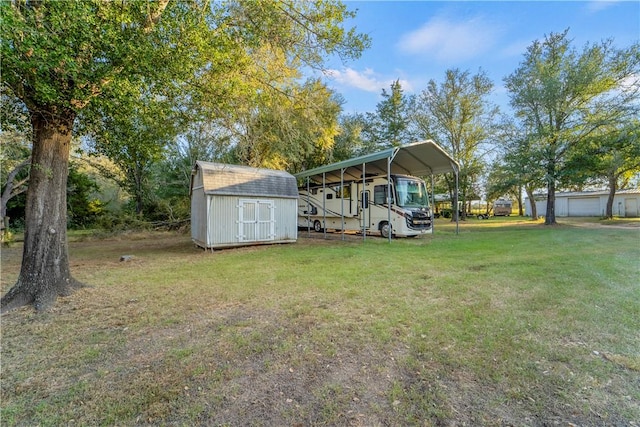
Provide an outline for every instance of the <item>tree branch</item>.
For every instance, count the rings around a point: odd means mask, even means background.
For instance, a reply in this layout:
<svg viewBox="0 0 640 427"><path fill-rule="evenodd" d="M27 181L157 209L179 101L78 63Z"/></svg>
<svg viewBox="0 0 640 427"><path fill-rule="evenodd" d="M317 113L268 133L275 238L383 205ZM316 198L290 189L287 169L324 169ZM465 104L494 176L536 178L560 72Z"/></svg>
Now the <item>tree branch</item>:
<svg viewBox="0 0 640 427"><path fill-rule="evenodd" d="M19 164L8 174L7 179L7 183L0 197L0 222L6 215L6 207L8 202L11 198L24 191L24 190L14 193L14 188L20 186L24 184L25 180L21 180L16 187L15 179L18 173L24 168L29 165L31 161L31 157L28 157Z"/></svg>

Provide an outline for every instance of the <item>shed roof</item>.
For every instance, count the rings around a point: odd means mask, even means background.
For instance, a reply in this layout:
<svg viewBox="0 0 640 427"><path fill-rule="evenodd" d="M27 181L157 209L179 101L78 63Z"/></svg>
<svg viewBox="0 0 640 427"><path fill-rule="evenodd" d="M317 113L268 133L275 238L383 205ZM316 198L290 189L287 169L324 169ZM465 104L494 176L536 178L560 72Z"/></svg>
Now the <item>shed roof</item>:
<svg viewBox="0 0 640 427"><path fill-rule="evenodd" d="M193 175L201 171L203 187L206 194L236 196L294 198L298 197L297 185L295 177L287 172L275 170L201 161L196 161Z"/></svg>
<svg viewBox="0 0 640 427"><path fill-rule="evenodd" d="M357 180L362 178L362 165L365 164L365 174L387 174L388 159L392 160L390 170L391 174L405 174L417 176L432 175L458 171L458 164L441 147L431 140L427 140L400 147L394 147L378 152L327 165L301 172L295 175L296 178L304 178L308 177L313 181L321 183L324 174L326 183L341 182L341 170L344 170L343 180Z"/></svg>
<svg viewBox="0 0 640 427"><path fill-rule="evenodd" d="M571 192L555 192L555 198L572 198L579 197L583 198L605 196L609 196L609 190L595 190L591 191ZM616 190L615 193L616 196L621 195L640 195L640 189L625 189L623 190ZM547 193L535 193L533 197L537 200L546 200L547 196ZM527 195L524 199L530 199Z"/></svg>

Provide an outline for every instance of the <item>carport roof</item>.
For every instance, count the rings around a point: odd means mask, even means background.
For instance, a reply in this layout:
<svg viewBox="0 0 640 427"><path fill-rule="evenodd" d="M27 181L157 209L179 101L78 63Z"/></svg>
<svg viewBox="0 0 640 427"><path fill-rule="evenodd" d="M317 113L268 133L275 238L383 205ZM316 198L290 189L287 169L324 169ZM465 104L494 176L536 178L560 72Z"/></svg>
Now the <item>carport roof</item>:
<svg viewBox="0 0 640 427"><path fill-rule="evenodd" d="M439 146L431 140L427 140L400 147L390 148L379 152L354 158L344 161L304 171L294 175L297 178L306 178L319 183L323 183L323 173L325 178L325 183L335 183L341 181L341 170L344 170L343 179L345 181L362 179L362 165L365 164L365 173L375 175L386 174L389 160L390 160L390 174L403 174L417 176L435 175L450 172L457 172L459 167L457 163Z"/></svg>

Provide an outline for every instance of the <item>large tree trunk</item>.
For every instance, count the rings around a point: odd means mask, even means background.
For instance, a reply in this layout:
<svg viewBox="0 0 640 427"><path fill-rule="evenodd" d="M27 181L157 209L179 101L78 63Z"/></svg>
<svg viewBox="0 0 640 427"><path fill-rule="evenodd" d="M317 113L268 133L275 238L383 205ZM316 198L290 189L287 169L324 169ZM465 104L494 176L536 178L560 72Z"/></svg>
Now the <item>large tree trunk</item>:
<svg viewBox="0 0 640 427"><path fill-rule="evenodd" d="M519 185L518 187L517 198L519 214L520 217L524 216L524 209L522 195L522 185Z"/></svg>
<svg viewBox="0 0 640 427"><path fill-rule="evenodd" d="M606 207L605 218L609 219L613 219L613 206L617 184L617 179L613 176L609 176L609 192Z"/></svg>
<svg viewBox="0 0 640 427"><path fill-rule="evenodd" d="M72 126L75 115L71 112L67 112L61 116L33 113L31 119L34 135L30 179L27 194L25 217L25 237L21 270L17 282L0 301L0 310L4 312L28 304L33 304L37 311L45 310L51 306L59 295L67 295L80 284L71 277L69 265L66 226L66 190Z"/></svg>
<svg viewBox="0 0 640 427"><path fill-rule="evenodd" d="M547 202L545 218L545 225L551 225L556 224L555 205L555 172L556 174L555 165L555 161L549 161L549 164L547 168Z"/></svg>
<svg viewBox="0 0 640 427"><path fill-rule="evenodd" d="M537 207L536 202L534 196L534 192L532 188L532 187L527 185L526 187L525 185L525 190L529 199L531 208L531 219L534 220L538 220Z"/></svg>
<svg viewBox="0 0 640 427"><path fill-rule="evenodd" d="M547 188L548 192L547 197L547 203L545 217L545 225L551 225L556 224L555 207L555 183L552 179L548 184Z"/></svg>

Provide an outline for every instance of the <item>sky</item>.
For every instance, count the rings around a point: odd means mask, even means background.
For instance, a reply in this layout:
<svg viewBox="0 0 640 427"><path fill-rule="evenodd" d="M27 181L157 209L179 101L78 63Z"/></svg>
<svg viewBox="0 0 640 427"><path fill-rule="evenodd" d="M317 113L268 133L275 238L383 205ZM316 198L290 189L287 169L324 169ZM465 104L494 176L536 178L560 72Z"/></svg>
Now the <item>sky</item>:
<svg viewBox="0 0 640 427"><path fill-rule="evenodd" d="M330 59L323 80L333 89L344 97L343 112L373 112L380 101L383 87L389 93L391 83L398 79L406 95L418 94L425 89L430 80L443 81L446 70L455 68L475 74L482 69L495 84L491 98L504 112L509 113L508 94L505 89L503 79L515 71L523 59L528 46L552 33L560 33L567 29L573 46L579 51L588 43L592 44L611 39L616 48L627 48L640 40L640 0L626 1L604 1L344 1L349 10L357 10L356 18L345 23L345 28L356 27L357 32L366 33L372 38L371 47L365 51L359 59L344 63L337 58Z"/></svg>

